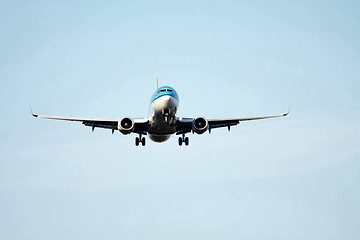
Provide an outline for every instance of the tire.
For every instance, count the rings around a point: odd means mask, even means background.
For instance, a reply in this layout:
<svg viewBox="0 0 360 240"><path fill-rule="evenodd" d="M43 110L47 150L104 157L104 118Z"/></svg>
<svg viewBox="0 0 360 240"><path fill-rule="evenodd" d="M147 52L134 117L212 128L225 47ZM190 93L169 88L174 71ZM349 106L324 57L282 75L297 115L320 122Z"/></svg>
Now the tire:
<svg viewBox="0 0 360 240"><path fill-rule="evenodd" d="M184 141L186 146L190 145L189 144L189 138L187 136Z"/></svg>
<svg viewBox="0 0 360 240"><path fill-rule="evenodd" d="M141 141L143 147L144 145L145 147L145 137L143 137Z"/></svg>

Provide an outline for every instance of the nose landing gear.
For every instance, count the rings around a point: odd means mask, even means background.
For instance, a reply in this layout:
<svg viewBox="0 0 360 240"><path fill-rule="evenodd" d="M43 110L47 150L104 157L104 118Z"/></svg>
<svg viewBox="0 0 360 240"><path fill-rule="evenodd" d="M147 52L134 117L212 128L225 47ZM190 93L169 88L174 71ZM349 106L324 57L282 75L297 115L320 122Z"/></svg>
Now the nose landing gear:
<svg viewBox="0 0 360 240"><path fill-rule="evenodd" d="M141 133L138 138L137 136L135 139L135 145L138 146L139 146L140 142L142 145L143 146L145 146L145 137L142 137Z"/></svg>
<svg viewBox="0 0 360 240"><path fill-rule="evenodd" d="M187 147L189 144L189 138L184 136L186 135L184 133L182 137L179 137L178 144L179 142L179 146L182 146L183 142Z"/></svg>

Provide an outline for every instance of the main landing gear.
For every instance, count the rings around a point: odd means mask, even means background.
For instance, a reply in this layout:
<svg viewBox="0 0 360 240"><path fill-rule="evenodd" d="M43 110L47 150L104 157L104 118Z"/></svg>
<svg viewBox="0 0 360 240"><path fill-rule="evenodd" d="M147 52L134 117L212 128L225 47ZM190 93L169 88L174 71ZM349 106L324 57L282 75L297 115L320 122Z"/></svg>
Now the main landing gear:
<svg viewBox="0 0 360 240"><path fill-rule="evenodd" d="M145 137L142 137L141 133L138 138L137 136L135 139L135 145L138 146L139 146L140 141L143 147L144 145L145 147Z"/></svg>
<svg viewBox="0 0 360 240"><path fill-rule="evenodd" d="M179 137L179 141L178 139L179 147L180 145L181 147L184 142L187 147L189 144L189 138L184 136L186 135L184 133L182 137Z"/></svg>

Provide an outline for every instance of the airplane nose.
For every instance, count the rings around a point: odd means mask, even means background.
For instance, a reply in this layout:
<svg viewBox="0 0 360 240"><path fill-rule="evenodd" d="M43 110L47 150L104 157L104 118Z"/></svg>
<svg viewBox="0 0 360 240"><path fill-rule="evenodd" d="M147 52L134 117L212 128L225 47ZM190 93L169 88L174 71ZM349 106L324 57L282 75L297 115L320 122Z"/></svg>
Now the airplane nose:
<svg viewBox="0 0 360 240"><path fill-rule="evenodd" d="M161 97L161 105L164 106L169 104L171 100L170 101L170 96L165 96Z"/></svg>
<svg viewBox="0 0 360 240"><path fill-rule="evenodd" d="M177 104L175 99L173 97L169 96L165 96L161 97L161 98L159 102L157 102L156 108L160 110L161 109L169 108L173 108L176 107Z"/></svg>
<svg viewBox="0 0 360 240"><path fill-rule="evenodd" d="M165 105L169 105L169 104L171 101L171 97L169 96L165 96L164 99L164 103Z"/></svg>
<svg viewBox="0 0 360 240"><path fill-rule="evenodd" d="M170 96L167 96L165 100L167 106L169 106L171 108L176 107L177 103L176 99Z"/></svg>

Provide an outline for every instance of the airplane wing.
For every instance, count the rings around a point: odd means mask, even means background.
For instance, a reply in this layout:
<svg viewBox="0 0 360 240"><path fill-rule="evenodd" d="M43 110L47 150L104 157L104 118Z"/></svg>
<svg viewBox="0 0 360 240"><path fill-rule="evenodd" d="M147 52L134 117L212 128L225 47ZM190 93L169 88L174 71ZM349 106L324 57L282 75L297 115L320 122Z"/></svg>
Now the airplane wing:
<svg viewBox="0 0 360 240"><path fill-rule="evenodd" d="M112 133L116 130L118 129L118 124L120 120L121 122L121 118L118 119L114 118L93 118L71 117L51 116L32 114L33 116L37 118L42 118L59 120L72 121L82 122L85 126L91 126L93 131L96 128L100 128L111 129ZM147 134L148 124L148 119L144 118L135 118L134 120L133 118L134 124L134 130L133 132L145 135Z"/></svg>
<svg viewBox="0 0 360 240"><path fill-rule="evenodd" d="M240 121L247 121L263 119L274 118L280 117L284 117L288 115L288 111L287 113L274 115L253 116L246 117L230 118L208 118L209 126L210 128L214 128L225 127L234 126L240 123Z"/></svg>
<svg viewBox="0 0 360 240"><path fill-rule="evenodd" d="M231 126L234 126L238 124L242 121L246 121L264 119L272 118L283 117L287 116L289 114L289 110L287 113L274 115L252 116L246 117L224 118L208 118L206 119L208 124L208 130L211 131L211 129L223 127L228 127L229 131ZM176 134L184 134L192 131L193 123L196 119L197 118L179 118L176 123L177 127L177 131Z"/></svg>

